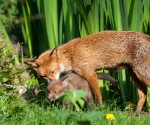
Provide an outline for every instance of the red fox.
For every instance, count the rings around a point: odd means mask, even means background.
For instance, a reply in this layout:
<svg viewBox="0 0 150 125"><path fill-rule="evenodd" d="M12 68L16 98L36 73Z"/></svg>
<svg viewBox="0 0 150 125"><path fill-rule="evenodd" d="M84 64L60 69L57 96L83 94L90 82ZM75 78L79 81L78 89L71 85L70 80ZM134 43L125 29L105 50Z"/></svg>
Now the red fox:
<svg viewBox="0 0 150 125"><path fill-rule="evenodd" d="M88 83L84 78L73 72L70 72L63 76L64 77L60 80L50 80L52 81L47 80L48 82L47 90L48 92L48 98L51 102L52 101L56 100L67 91L74 90L83 90L89 93L88 94L85 98L84 96L84 100L88 105L89 103L89 105L94 103L94 100ZM118 81L116 80L109 75L107 74L99 73L98 76L99 79L104 79L109 81L114 84L114 83ZM65 103L66 107L70 107L70 104L67 100Z"/></svg>
<svg viewBox="0 0 150 125"><path fill-rule="evenodd" d="M39 58L33 61L26 62L27 64L32 66L35 69L39 76L44 77L51 79L58 79L61 73L73 70L78 74L82 76L86 79L95 95L97 99L98 103L102 103L102 98L100 90L98 84L97 76L95 71L103 69L114 70L118 70L126 68L128 69L129 73L133 80L138 90L139 99L136 110L136 114L140 113L141 110L145 102L147 93L144 87L144 84L150 87L150 36L142 33L129 31L103 31L93 34L92 34L82 38L77 38L57 47L52 50L48 50L39 56Z"/></svg>

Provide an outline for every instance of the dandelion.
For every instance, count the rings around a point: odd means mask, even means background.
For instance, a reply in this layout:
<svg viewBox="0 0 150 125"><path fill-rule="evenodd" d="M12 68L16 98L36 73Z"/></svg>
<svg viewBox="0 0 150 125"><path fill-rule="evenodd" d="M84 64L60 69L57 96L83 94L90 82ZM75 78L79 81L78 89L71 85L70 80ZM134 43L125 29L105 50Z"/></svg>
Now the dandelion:
<svg viewBox="0 0 150 125"><path fill-rule="evenodd" d="M108 114L107 113L106 118L110 120L114 120L115 118L113 114Z"/></svg>

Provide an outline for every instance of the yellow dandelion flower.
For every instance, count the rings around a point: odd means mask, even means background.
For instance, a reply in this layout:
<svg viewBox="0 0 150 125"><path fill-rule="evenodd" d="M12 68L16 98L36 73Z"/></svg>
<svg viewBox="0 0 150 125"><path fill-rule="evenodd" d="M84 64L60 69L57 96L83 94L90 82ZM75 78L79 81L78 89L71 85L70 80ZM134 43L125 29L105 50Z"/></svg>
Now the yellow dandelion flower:
<svg viewBox="0 0 150 125"><path fill-rule="evenodd" d="M114 120L115 118L113 114L108 114L107 113L106 118L110 120Z"/></svg>

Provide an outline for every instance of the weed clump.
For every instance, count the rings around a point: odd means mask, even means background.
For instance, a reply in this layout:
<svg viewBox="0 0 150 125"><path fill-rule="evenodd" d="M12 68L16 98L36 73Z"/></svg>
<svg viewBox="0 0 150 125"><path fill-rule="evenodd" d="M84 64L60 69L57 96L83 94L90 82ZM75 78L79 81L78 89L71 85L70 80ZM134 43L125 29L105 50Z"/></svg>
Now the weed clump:
<svg viewBox="0 0 150 125"><path fill-rule="evenodd" d="M1 30L0 33L0 74L0 116L5 116L9 117L9 116L13 115L19 111L23 110L24 106L25 106L24 103L21 103L19 102L22 101L22 92L30 87L31 87L36 84L38 84L37 80L33 77L29 75L29 73L26 69L27 67L23 64L21 63L19 57L18 59L18 54L20 51L20 44L13 45L6 37L4 33ZM24 89L19 89L19 87L21 88L21 86L25 87ZM23 104L23 106L21 105Z"/></svg>

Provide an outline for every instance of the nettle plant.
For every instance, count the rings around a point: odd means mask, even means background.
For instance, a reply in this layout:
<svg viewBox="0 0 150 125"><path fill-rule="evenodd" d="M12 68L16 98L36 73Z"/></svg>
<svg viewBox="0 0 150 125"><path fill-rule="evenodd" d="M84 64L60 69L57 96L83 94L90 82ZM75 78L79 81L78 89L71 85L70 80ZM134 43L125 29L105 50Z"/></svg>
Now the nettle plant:
<svg viewBox="0 0 150 125"><path fill-rule="evenodd" d="M2 115L7 115L11 112L17 108L15 107L14 106L10 112L8 109L8 108L13 101L14 101L16 105L18 97L20 97L19 93L21 92L16 91L16 89L19 86L25 86L25 84L29 88L37 84L38 84L37 80L33 77L29 75L29 72L27 72L26 67L24 64L20 63L18 56L18 52L20 51L20 46L19 44L15 45L12 45L12 43L6 39L6 37L2 30L0 33L0 71L0 113L4 114Z"/></svg>
<svg viewBox="0 0 150 125"><path fill-rule="evenodd" d="M29 74L26 70L27 67L24 64L20 63L19 58L18 60L18 55L20 52L20 44L12 45L10 41L6 40L5 36L1 30L0 32L0 65L1 63L0 68L0 82L2 86L2 84L13 85L20 85L29 84L29 80L31 80L32 79Z"/></svg>

